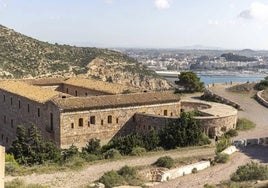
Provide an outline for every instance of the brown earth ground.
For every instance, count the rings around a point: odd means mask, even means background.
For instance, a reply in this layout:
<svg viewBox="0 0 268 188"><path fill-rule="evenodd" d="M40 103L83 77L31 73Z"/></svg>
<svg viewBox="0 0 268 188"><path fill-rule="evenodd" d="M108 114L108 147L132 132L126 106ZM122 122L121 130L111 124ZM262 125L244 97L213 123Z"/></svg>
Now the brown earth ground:
<svg viewBox="0 0 268 188"><path fill-rule="evenodd" d="M214 153L214 148L205 148L203 149L176 151L170 151L159 154L141 157L129 158L117 161L98 163L87 167L82 170L78 171L59 172L50 174L35 174L19 177L27 183L38 183L52 187L79 187L87 185L97 179L105 172L111 170L119 170L123 165L138 166L149 165L156 161L161 156L168 155L174 158L198 156ZM190 187L203 187L205 183L214 184L219 183L220 181L229 179L230 175L236 170L238 166L245 164L250 161L257 160L264 163L268 163L268 147L255 146L245 148L240 152L233 154L229 162L225 164L220 164L194 174L181 177L171 181L155 185L155 187L168 187L172 188L177 187L185 188ZM251 138L268 137L268 109L262 106L252 98L246 94L239 94L231 92L226 92L226 85L215 85L215 87L211 88L214 92L231 100L240 104L244 111L239 111L238 114L240 118L246 118L252 121L256 124L256 129L244 132L240 132L238 138ZM8 176L4 181L9 181L15 178L17 178Z"/></svg>

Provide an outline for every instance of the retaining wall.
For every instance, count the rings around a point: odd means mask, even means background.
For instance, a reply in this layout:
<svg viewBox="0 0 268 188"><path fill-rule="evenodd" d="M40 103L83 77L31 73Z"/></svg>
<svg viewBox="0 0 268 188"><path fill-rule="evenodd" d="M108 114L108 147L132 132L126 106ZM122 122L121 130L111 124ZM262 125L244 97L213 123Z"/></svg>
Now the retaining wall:
<svg viewBox="0 0 268 188"><path fill-rule="evenodd" d="M262 95L264 91L264 90L260 91L259 91L256 96L257 100L264 106L268 108L268 101L265 100L262 96Z"/></svg>

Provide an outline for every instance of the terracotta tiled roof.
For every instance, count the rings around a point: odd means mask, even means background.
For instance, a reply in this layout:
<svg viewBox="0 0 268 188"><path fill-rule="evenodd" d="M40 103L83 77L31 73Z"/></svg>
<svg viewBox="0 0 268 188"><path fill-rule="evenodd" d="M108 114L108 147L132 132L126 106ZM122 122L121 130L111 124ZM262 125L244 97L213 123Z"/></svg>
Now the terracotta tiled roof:
<svg viewBox="0 0 268 188"><path fill-rule="evenodd" d="M55 97L60 95L60 93L52 90L42 88L38 86L33 86L21 81L9 80L1 80L0 83L0 89L1 89L14 94L25 97L38 102L43 103Z"/></svg>
<svg viewBox="0 0 268 188"><path fill-rule="evenodd" d="M56 98L52 100L58 107L64 111L72 111L87 110L102 109L109 108L126 107L135 106L148 105L166 103L175 102L179 102L181 98L177 95L170 92L149 92L147 93L143 93L125 94L115 95L97 96L87 97L79 98L81 97L60 98Z"/></svg>

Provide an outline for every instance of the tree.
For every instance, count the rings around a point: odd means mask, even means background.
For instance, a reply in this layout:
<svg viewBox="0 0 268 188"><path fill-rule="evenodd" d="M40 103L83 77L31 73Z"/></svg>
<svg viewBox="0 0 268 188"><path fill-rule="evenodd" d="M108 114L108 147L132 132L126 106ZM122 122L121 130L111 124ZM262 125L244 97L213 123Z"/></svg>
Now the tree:
<svg viewBox="0 0 268 188"><path fill-rule="evenodd" d="M17 162L21 164L26 164L30 165L35 164L41 164L45 162L46 161L56 161L60 159L61 157L60 150L51 142L42 141L40 133L35 126L32 125L29 130L29 134L26 134L26 131L25 126L21 125L17 127L16 138L13 142L8 152L13 154Z"/></svg>
<svg viewBox="0 0 268 188"><path fill-rule="evenodd" d="M94 154L96 155L100 154L101 150L100 139L93 138L89 140L87 145L85 145L87 146L83 148L83 151L85 151L90 154Z"/></svg>
<svg viewBox="0 0 268 188"><path fill-rule="evenodd" d="M193 72L189 71L187 72L181 72L179 76L178 77L179 80L174 82L178 85L184 87L184 90L187 92L197 92L202 91L203 87L204 87L204 83L202 82L200 82L200 78Z"/></svg>

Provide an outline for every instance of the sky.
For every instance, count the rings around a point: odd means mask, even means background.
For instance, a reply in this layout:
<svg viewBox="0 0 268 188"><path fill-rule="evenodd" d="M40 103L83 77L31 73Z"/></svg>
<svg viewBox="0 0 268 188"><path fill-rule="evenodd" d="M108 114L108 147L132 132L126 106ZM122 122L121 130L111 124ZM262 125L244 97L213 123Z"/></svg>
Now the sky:
<svg viewBox="0 0 268 188"><path fill-rule="evenodd" d="M257 50L268 49L268 0L0 0L0 24L15 30L21 33L46 42L54 43L67 44L79 46L92 46L106 48L124 47L129 48L178 48L199 45L210 47L216 47L226 49L244 49L248 48Z"/></svg>

